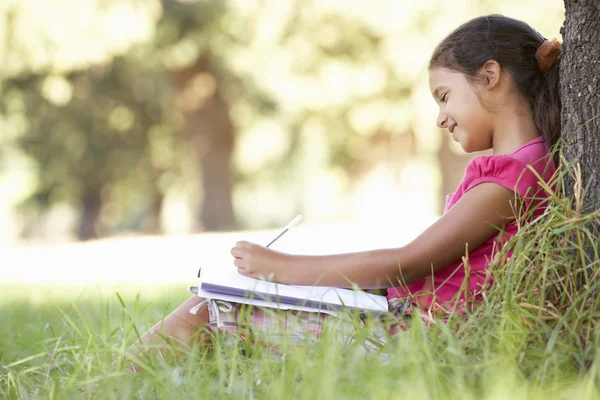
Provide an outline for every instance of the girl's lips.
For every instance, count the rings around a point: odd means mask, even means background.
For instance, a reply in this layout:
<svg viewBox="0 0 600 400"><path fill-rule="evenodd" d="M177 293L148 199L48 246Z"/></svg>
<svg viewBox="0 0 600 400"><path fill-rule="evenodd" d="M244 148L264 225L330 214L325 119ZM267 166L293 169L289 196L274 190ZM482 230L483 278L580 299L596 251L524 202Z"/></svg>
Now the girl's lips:
<svg viewBox="0 0 600 400"><path fill-rule="evenodd" d="M453 134L455 129L457 125L458 124L454 124L452 125L448 128L451 134Z"/></svg>

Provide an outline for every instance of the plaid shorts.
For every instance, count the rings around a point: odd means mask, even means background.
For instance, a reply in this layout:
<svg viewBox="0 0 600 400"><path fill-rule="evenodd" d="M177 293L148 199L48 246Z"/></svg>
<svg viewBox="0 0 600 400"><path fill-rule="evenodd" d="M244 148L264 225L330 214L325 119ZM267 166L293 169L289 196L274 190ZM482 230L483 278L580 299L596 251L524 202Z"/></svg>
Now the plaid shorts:
<svg viewBox="0 0 600 400"><path fill-rule="evenodd" d="M399 332L404 330L410 325L410 304L403 299L391 299L388 303L388 313L377 316L358 315L341 312L331 315L326 312L313 312L257 307L250 306L243 304L218 300L208 299L204 301L208 305L209 319L209 328L211 332L223 334L224 339L229 342L240 341L248 343L253 347L259 346L277 354L279 346L284 344L293 345L298 345L302 343L313 343L320 339L326 328L336 333L341 341L348 344L356 341L357 328L368 328L368 337L361 339L362 348L367 352L374 352L381 349L392 338Z"/></svg>

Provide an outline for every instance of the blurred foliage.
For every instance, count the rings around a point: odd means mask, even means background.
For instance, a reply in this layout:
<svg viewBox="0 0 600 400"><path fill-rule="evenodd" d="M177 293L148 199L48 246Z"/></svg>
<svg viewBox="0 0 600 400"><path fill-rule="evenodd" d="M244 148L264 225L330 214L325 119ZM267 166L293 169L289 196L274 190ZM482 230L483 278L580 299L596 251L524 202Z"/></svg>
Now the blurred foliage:
<svg viewBox="0 0 600 400"><path fill-rule="evenodd" d="M464 20L464 9L474 14L504 11L486 0L460 1L451 7L434 0L411 4L382 0L367 6L361 2L317 1L131 0L65 0L53 5L35 0L11 0L0 4L0 55L5 61L0 67L0 153L22 154L30 163L30 183L19 197L24 236L36 236L40 223L53 208L66 205L74 216L76 236L84 239L127 231L162 232L173 219L191 219L190 229L219 230L240 227L266 227L281 224L298 212L335 219L347 215L340 203L367 174L383 162L399 172L414 158L434 154L440 140L420 128L419 115L429 118L418 99L426 77L426 61L435 43L456 24L443 19L439 7ZM561 0L553 0L549 26L561 22Z"/></svg>
<svg viewBox="0 0 600 400"><path fill-rule="evenodd" d="M38 185L34 193L22 203L22 209L31 214L60 203L79 204L84 211L84 217L92 218L92 226L97 218L113 228L139 228L144 213L151 208L154 198L161 195L165 185L161 180L169 173L177 173L177 159L174 153L184 145L176 127L180 124L169 108L166 82L158 77L156 71L143 69L143 63L132 63L131 57L116 57L110 64L97 66L63 75L28 75L12 79L5 85L5 109L7 113L16 112L22 105L21 112L25 115L36 115L23 126L26 133L19 137L19 146L36 161ZM81 237L94 237L93 232L80 231ZM80 229L89 229L89 222ZM101 204L105 212L100 216Z"/></svg>

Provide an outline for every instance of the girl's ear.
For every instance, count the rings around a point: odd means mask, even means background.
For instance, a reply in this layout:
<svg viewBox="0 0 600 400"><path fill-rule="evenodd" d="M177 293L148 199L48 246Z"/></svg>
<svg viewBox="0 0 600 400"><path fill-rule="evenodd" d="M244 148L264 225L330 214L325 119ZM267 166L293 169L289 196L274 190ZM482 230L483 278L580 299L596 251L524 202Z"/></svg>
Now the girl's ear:
<svg viewBox="0 0 600 400"><path fill-rule="evenodd" d="M497 85L500 81L500 76L502 72L502 68L498 62L494 60L487 60L483 65L480 70L482 80L487 88L491 89Z"/></svg>

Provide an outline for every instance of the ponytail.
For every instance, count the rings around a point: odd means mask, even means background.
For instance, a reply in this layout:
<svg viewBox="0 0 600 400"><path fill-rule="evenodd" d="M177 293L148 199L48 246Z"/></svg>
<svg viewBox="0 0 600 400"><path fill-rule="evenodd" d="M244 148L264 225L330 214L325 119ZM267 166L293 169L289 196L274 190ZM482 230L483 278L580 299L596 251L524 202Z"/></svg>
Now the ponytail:
<svg viewBox="0 0 600 400"><path fill-rule="evenodd" d="M532 85L531 90L531 99L534 118L537 127L542 134L549 146L553 146L558 143L561 132L561 106L559 74L560 63L558 58L552 65L547 72L540 71L539 75Z"/></svg>

